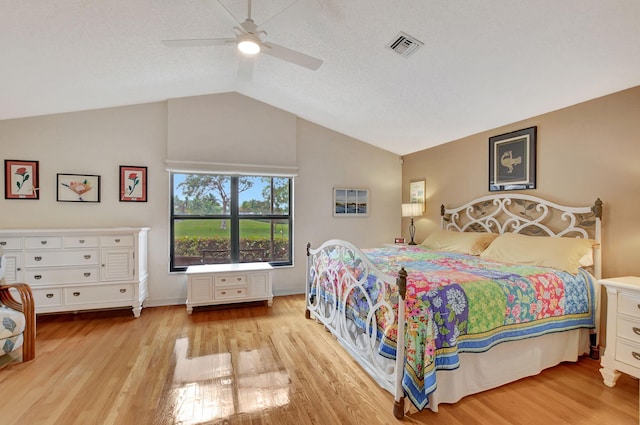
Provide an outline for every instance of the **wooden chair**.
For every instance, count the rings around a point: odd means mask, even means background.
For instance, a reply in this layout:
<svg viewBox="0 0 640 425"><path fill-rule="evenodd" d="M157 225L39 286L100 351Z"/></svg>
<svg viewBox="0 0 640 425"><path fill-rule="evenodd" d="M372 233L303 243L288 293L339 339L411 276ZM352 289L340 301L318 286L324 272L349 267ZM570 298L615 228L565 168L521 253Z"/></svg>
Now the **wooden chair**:
<svg viewBox="0 0 640 425"><path fill-rule="evenodd" d="M16 350L22 346L22 362L31 361L35 356L36 319L34 301L32 292L28 284L22 283L7 284L4 279L0 279L0 355L8 354ZM20 302L13 297L12 290L19 294Z"/></svg>

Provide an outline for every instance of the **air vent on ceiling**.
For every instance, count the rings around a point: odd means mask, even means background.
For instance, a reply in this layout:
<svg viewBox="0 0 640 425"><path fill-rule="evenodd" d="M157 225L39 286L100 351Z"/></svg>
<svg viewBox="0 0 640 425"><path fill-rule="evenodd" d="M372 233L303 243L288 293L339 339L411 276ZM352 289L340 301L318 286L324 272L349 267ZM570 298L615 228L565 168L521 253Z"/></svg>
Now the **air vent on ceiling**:
<svg viewBox="0 0 640 425"><path fill-rule="evenodd" d="M386 47L405 57L409 56L422 46L423 46L423 43L415 38L401 31L391 42L386 45Z"/></svg>

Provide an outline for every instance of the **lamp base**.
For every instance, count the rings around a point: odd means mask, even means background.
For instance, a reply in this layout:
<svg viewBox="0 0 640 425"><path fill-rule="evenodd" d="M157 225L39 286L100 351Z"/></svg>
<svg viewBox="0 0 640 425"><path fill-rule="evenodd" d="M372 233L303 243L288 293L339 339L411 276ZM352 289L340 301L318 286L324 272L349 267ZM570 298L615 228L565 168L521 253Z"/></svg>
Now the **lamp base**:
<svg viewBox="0 0 640 425"><path fill-rule="evenodd" d="M411 240L408 244L409 245L417 245L414 241L415 232L415 228L413 218L412 216L411 219L409 229Z"/></svg>

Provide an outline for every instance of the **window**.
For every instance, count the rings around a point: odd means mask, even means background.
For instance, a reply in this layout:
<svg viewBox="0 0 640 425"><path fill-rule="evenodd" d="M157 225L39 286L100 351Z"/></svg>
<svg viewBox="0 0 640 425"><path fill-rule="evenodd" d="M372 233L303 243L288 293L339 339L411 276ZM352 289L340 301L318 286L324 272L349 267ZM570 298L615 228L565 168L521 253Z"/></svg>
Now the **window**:
<svg viewBox="0 0 640 425"><path fill-rule="evenodd" d="M170 271L183 271L190 265L266 261L275 266L292 264L292 222L291 207L292 179L288 177L254 176L237 176L204 174L171 173L171 224Z"/></svg>

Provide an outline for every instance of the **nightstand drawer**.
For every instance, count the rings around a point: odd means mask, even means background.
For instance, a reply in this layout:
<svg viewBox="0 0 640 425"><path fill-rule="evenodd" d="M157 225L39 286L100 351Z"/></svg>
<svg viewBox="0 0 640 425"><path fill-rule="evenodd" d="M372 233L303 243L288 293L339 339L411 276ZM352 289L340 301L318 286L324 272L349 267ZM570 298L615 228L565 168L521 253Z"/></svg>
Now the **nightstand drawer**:
<svg viewBox="0 0 640 425"><path fill-rule="evenodd" d="M634 297L622 292L618 294L618 313L636 317L640 318L640 297Z"/></svg>
<svg viewBox="0 0 640 425"><path fill-rule="evenodd" d="M628 343L619 339L616 344L616 360L627 364L635 368L640 368L640 344L636 344Z"/></svg>
<svg viewBox="0 0 640 425"><path fill-rule="evenodd" d="M622 317L618 317L617 324L617 335L622 338L624 338L632 342L640 344L640 320L636 321L627 319Z"/></svg>

